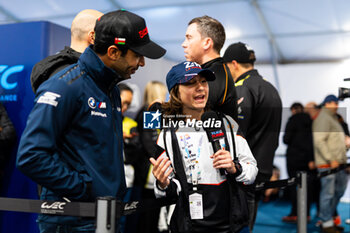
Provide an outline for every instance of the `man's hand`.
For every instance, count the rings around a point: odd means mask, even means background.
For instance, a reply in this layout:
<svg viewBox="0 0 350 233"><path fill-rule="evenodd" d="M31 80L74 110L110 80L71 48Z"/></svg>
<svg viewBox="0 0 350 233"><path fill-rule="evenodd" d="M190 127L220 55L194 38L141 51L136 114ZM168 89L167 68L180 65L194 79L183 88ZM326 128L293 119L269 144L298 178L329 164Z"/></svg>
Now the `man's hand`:
<svg viewBox="0 0 350 233"><path fill-rule="evenodd" d="M314 161L309 161L308 166L310 170L312 170L316 169L316 166Z"/></svg>
<svg viewBox="0 0 350 233"><path fill-rule="evenodd" d="M346 148L349 149L350 147L350 137L348 136L346 136L345 139Z"/></svg>
<svg viewBox="0 0 350 233"><path fill-rule="evenodd" d="M339 163L336 161L331 161L331 164L330 165L332 169L339 167Z"/></svg>
<svg viewBox="0 0 350 233"><path fill-rule="evenodd" d="M130 139L134 137L140 135L136 132L133 132L129 134L128 133L124 133L123 131L123 138L126 139L126 138Z"/></svg>
<svg viewBox="0 0 350 233"><path fill-rule="evenodd" d="M170 183L169 176L173 170L173 167L168 170L169 166L170 168L171 162L168 157L159 157L156 161L154 158L150 158L150 162L152 163L153 167L152 172L155 178L157 179L159 187L162 189L165 189Z"/></svg>
<svg viewBox="0 0 350 233"><path fill-rule="evenodd" d="M221 149L214 154L209 157L213 159L213 167L216 169L222 169L220 168L226 169L227 172L231 174L235 174L236 172L236 170L235 165L229 152L230 151L228 151Z"/></svg>

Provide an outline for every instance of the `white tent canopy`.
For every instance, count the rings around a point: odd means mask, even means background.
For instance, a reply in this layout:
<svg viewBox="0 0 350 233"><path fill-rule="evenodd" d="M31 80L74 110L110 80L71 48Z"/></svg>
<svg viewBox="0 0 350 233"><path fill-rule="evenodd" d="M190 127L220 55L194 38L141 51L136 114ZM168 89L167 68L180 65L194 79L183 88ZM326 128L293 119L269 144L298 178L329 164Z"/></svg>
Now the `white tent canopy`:
<svg viewBox="0 0 350 233"><path fill-rule="evenodd" d="M224 49L230 44L239 41L247 43L255 50L258 63L276 63L283 64L290 63L336 61L348 58L350 54L350 1L346 0L224 0L132 0L125 1L115 0L33 0L29 1L16 0L0 2L0 23L5 24L11 23L43 20L52 22L69 28L74 16L83 9L95 9L104 13L118 9L123 8L143 16L146 20L152 40L156 41L168 50L165 58L177 62L184 59L184 53L181 47L188 22L194 17L208 15L217 19L222 22L226 30L227 38Z"/></svg>

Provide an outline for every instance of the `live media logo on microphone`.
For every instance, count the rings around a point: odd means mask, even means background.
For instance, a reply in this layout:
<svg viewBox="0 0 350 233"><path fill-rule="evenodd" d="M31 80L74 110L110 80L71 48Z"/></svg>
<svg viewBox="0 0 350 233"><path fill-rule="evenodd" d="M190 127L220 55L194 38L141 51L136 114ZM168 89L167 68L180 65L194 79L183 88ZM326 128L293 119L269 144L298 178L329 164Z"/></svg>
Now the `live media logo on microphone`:
<svg viewBox="0 0 350 233"><path fill-rule="evenodd" d="M204 121L192 119L191 118L190 116L182 115L163 115L158 110L155 112L149 111L145 111L143 114L143 128L146 129L150 129L173 128L194 128L192 127L199 128L221 128L221 126L222 122L213 118L210 118Z"/></svg>

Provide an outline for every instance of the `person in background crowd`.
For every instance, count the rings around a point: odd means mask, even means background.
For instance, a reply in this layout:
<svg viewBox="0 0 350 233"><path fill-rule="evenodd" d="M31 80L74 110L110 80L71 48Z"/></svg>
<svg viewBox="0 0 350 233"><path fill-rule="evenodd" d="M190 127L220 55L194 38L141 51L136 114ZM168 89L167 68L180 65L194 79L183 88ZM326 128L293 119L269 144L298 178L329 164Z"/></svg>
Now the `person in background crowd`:
<svg viewBox="0 0 350 233"><path fill-rule="evenodd" d="M319 105L315 102L310 102L305 105L305 112L306 112L310 115L313 120L316 119L320 111L322 106ZM317 214L319 217L319 197L320 183L318 179L314 180L313 189L314 190L313 194L314 194L312 198L316 201L317 207ZM338 113L337 114L337 115L339 122L342 126L345 134L347 148L349 148L350 147L350 143L349 139L350 139L347 134L349 131L346 123ZM335 225L341 225L341 219L336 209L333 215L334 226ZM323 223L320 219L319 221L317 221L316 225L319 226Z"/></svg>
<svg viewBox="0 0 350 233"><path fill-rule="evenodd" d="M348 150L350 147L350 134L349 130L348 125L345 121L343 117L338 113L336 113L336 117L337 115L338 120L342 127L345 134L346 146Z"/></svg>
<svg viewBox="0 0 350 233"><path fill-rule="evenodd" d="M317 167L320 172L339 167L342 164L346 164L347 160L346 153L345 135L342 127L340 124L336 115L338 108L338 98L333 95L328 95L324 100L322 106L323 106L318 116L313 122L313 138L315 149L315 162ZM338 233L343 232L344 228L334 224L333 216L334 214L340 199L345 191L347 183L347 176L345 170L341 170L335 173L325 176L321 178L320 207L320 214L319 216L322 222L321 228L324 233Z"/></svg>
<svg viewBox="0 0 350 233"><path fill-rule="evenodd" d="M134 168L132 165L134 158L140 150L138 150L138 145L139 143L137 131L137 122L132 119L123 115L129 107L132 101L133 95L133 91L126 83L120 83L117 85L120 91L122 117L124 146L124 162L125 162L124 166L125 170L126 186L131 189L133 187L134 177Z"/></svg>
<svg viewBox="0 0 350 233"><path fill-rule="evenodd" d="M319 105L318 106L316 102L308 102L305 106L304 111L309 114L312 120L316 119L321 109Z"/></svg>
<svg viewBox="0 0 350 233"><path fill-rule="evenodd" d="M345 142L347 150L350 148L350 135L348 125L340 114L337 111L336 115L340 124L342 127L345 134ZM341 225L341 218L336 209L334 214L333 215L333 220L335 225ZM321 225L320 223L319 225Z"/></svg>
<svg viewBox="0 0 350 233"><path fill-rule="evenodd" d="M72 22L71 29L71 42L70 47L67 46L57 54L50 56L42 60L36 64L33 68L30 79L32 88L35 94L37 90L41 84L59 71L68 66L77 62L80 56L88 46L94 42L94 30L95 24L97 19L104 14L96 10L86 9L87 10L80 11L75 17Z"/></svg>
<svg viewBox="0 0 350 233"><path fill-rule="evenodd" d="M280 188L268 188L270 189L266 189L264 193L264 197L263 202L268 202L272 199L274 198L278 198L279 194ZM276 166L274 164L273 168L273 172L272 175L270 179L270 181L276 181L280 179L280 169Z"/></svg>
<svg viewBox="0 0 350 233"><path fill-rule="evenodd" d="M223 124L220 129L226 133L226 139L219 140L221 150L215 152L203 127L181 127L168 129L163 127L158 140L159 156L157 160L150 158L153 168L153 173L156 179L155 194L159 197L178 198L170 224L171 232L176 233L189 232L193 233L206 232L228 232L232 233L239 232L249 232L248 223L248 211L245 194L238 183L243 182L248 184L253 182L257 173L256 161L252 155L247 143L243 137L239 137L232 129L237 130L237 124L231 117L218 113ZM171 117L171 121L177 122L189 120L200 121L202 115L209 109L208 102L209 88L208 81L215 81L215 76L209 69L203 69L195 62L183 62L171 68L166 78L168 89L170 93L170 101L162 105L163 117ZM218 169L223 169L222 174ZM173 172L175 168L175 177Z"/></svg>
<svg viewBox="0 0 350 233"><path fill-rule="evenodd" d="M123 157L123 137L120 92L116 84L122 80L129 79L139 68L145 65L145 56L154 59L160 58L165 54L166 50L151 41L144 18L125 10L118 10L106 14L99 18L94 29L95 33L94 45L90 45L79 58L78 63L68 66L40 85L37 91L34 107L28 118L27 125L23 133L18 150L17 165L19 170L43 187L40 199L45 200L63 201L94 202L97 197L110 196L122 201L126 190ZM56 232L72 233L79 232L95 232L95 219L66 216L42 215L38 217L39 228L41 233Z"/></svg>
<svg viewBox="0 0 350 233"><path fill-rule="evenodd" d="M297 177L297 172L302 171L309 172L316 169L314 159L314 154L312 134L312 121L309 114L305 113L303 105L297 102L292 104L290 108L292 115L288 120L283 138L283 142L288 146L286 155L287 163L287 169L289 177ZM288 222L297 223L297 200L296 185L289 190L291 191L290 195L292 203L292 207L289 215L282 218L283 222ZM308 188L307 208L308 220L310 220L310 207L312 192L311 180L310 178L308 184L309 190Z"/></svg>
<svg viewBox="0 0 350 233"><path fill-rule="evenodd" d="M0 104L0 190L1 192L4 188L4 183L3 179L5 176L5 168L7 164L9 161L10 157L15 145L16 139L16 131L9 117L5 108L1 102ZM2 223L1 218L0 220L0 230L2 226ZM2 217L2 211L0 211L0 218Z"/></svg>
<svg viewBox="0 0 350 233"><path fill-rule="evenodd" d="M124 202L129 202L135 200L135 193L134 186L135 172L134 165L137 161L141 153L143 153L140 143L139 136L137 130L137 122L123 114L128 110L133 98L133 91L126 83L120 83L117 85L120 91L121 103L122 108L121 108L123 120L122 122L123 126L124 153L124 162L125 176L127 191L124 197ZM135 225L136 215L131 215L127 216L122 216L120 220L121 224L121 233L131 233L135 232L136 227Z"/></svg>
<svg viewBox="0 0 350 233"><path fill-rule="evenodd" d="M338 120L342 127L344 131L345 135L345 142L347 150L349 150L350 146L350 134L349 130L348 125L345 121L343 117L338 113L337 114ZM341 225L341 219L337 211L338 210L336 210L333 216L334 224L337 225ZM346 221L350 222L350 219L348 219L344 221L346 222ZM347 170L348 173L350 173L349 167Z"/></svg>
<svg viewBox="0 0 350 233"><path fill-rule="evenodd" d="M151 81L146 84L146 86L144 90L143 105L137 114L136 119L138 127L139 136L143 152L141 153L135 166L135 186L139 187L142 199L149 198L155 198L154 191L154 177L151 172L153 167L149 161L149 158L155 155L157 139L160 131L159 129L144 129L144 112L152 110L148 109L150 104L156 100L162 102L166 100L167 91L166 87L162 82L156 81ZM137 232L142 233L154 233L158 231L158 224L160 209L153 209L153 210L140 214L139 219L137 225Z"/></svg>
<svg viewBox="0 0 350 233"><path fill-rule="evenodd" d="M225 30L221 23L217 20L208 16L203 16L201 17L193 18L188 24L184 42L182 44L185 54L186 61L196 62L204 69L208 69L214 72L216 79L214 82L209 82L209 101L211 109L230 115L233 119L237 120L237 101L236 103L237 96L234 84L230 72L220 56L220 51L224 44L226 36L225 34Z"/></svg>
<svg viewBox="0 0 350 233"><path fill-rule="evenodd" d="M317 102L311 101L306 104L304 108L304 112L308 114L312 120L315 120L319 114L321 109L321 106L316 103ZM313 179L312 188L312 195L311 200L316 203L317 212L317 216L319 216L319 196L321 186L320 181L319 179ZM317 169L310 171L315 175L317 175L318 172ZM321 221L319 221L315 224L318 226L322 225L321 224Z"/></svg>
<svg viewBox="0 0 350 233"><path fill-rule="evenodd" d="M2 181L3 179L5 166L9 159L15 142L16 140L16 132L14 127L9 117L4 106L0 102L0 190L2 187Z"/></svg>
<svg viewBox="0 0 350 233"><path fill-rule="evenodd" d="M249 145L256 160L259 171L256 179L256 183L269 181L272 174L275 151L278 147L279 135L281 125L282 109L282 103L278 92L275 87L265 80L263 78L254 67L254 63L256 59L254 51L246 44L239 42L230 45L225 52L223 58L229 68L236 87L238 102L238 123ZM253 230L257 212L258 204L263 192L255 192L253 184L247 192L249 205L250 221L250 229Z"/></svg>

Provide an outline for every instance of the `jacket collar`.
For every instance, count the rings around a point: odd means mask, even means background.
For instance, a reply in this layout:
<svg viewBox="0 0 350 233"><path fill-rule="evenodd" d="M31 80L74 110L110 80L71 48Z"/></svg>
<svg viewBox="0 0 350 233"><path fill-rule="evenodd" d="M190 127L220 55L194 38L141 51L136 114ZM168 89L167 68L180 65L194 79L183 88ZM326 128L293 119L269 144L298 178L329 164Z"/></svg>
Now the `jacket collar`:
<svg viewBox="0 0 350 233"><path fill-rule="evenodd" d="M219 58L216 58L205 63L201 65L202 68L206 68L210 67L213 63L215 63L219 61L223 63L223 58L221 57L217 57Z"/></svg>
<svg viewBox="0 0 350 233"><path fill-rule="evenodd" d="M253 70L250 70L246 72L239 76L235 82L236 83L240 81L241 80L249 78L253 73L255 76L258 75L258 71L255 69L251 69Z"/></svg>
<svg viewBox="0 0 350 233"><path fill-rule="evenodd" d="M61 52L66 54L70 54L69 55L74 57L77 58L77 61L81 55L81 53L76 51L70 47L66 46L65 46L63 50Z"/></svg>
<svg viewBox="0 0 350 233"><path fill-rule="evenodd" d="M97 84L103 90L108 92L110 90L115 86L117 82L122 81L122 77L120 75L110 68L106 66L98 56L92 49L92 45L90 45L79 58L79 62L82 67Z"/></svg>

